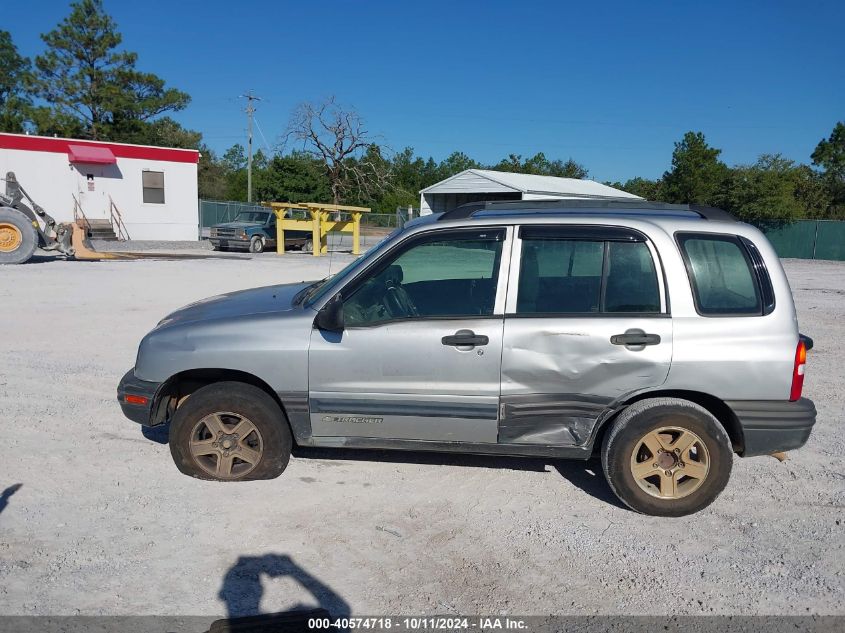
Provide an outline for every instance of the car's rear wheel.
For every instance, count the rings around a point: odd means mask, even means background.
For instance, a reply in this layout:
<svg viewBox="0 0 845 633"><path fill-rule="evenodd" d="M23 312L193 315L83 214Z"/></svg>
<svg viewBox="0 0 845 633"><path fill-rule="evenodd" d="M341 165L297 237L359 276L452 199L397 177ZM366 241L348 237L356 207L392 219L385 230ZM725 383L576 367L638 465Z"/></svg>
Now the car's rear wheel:
<svg viewBox="0 0 845 633"><path fill-rule="evenodd" d="M266 392L252 385L236 382L222 382L206 386L193 393L175 413L170 432L170 450L175 463L181 472L196 478L225 481L237 481L275 478L283 472L290 459L292 440L288 424L280 407Z"/></svg>
<svg viewBox="0 0 845 633"><path fill-rule="evenodd" d="M717 419L703 407L689 401L673 398L655 398L637 402L622 412L605 438L602 449L602 464L609 484L620 500L636 511L657 516L682 516L699 511L714 501L727 484L732 466L732 451L729 437Z"/></svg>

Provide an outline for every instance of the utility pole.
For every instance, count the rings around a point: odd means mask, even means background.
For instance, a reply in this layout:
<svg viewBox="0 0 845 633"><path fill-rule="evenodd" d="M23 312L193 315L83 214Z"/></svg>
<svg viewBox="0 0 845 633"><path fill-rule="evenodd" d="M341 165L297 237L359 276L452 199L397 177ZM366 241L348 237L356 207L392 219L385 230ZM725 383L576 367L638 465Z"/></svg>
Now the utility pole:
<svg viewBox="0 0 845 633"><path fill-rule="evenodd" d="M241 98L246 98L248 102L247 106L245 110L248 116L248 202L252 202L252 154L253 132L253 117L255 110L253 105L253 101L260 101L261 99L253 95L251 90L246 94L241 96Z"/></svg>

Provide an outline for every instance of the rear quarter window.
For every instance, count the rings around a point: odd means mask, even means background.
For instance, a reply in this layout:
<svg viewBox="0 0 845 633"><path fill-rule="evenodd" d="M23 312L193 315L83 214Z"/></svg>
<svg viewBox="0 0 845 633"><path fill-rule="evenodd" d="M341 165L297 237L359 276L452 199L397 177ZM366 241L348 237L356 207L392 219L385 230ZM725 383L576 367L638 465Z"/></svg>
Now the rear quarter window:
<svg viewBox="0 0 845 633"><path fill-rule="evenodd" d="M749 253L738 237L709 234L678 234L677 238L689 275L697 310L700 314L708 316L762 315L762 304L759 280L753 269Z"/></svg>

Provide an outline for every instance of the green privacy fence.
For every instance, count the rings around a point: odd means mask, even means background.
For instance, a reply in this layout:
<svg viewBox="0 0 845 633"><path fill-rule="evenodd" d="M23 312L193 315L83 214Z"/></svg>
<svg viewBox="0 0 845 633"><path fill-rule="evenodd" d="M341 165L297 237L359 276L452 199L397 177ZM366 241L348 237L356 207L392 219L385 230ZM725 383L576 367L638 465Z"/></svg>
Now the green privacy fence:
<svg viewBox="0 0 845 633"><path fill-rule="evenodd" d="M799 220L795 221L759 221L753 223L764 232L780 257L791 258L835 260L845 261L845 221L825 220Z"/></svg>

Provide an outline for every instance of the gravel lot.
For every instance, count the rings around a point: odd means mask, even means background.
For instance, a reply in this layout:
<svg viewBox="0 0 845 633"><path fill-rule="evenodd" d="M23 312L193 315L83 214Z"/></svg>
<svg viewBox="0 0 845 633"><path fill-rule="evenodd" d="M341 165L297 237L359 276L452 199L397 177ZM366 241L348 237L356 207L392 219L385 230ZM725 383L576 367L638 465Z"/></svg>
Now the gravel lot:
<svg viewBox="0 0 845 633"><path fill-rule="evenodd" d="M45 256L28 265L0 269L0 406L5 439L0 467L0 565L0 614L162 614L219 617L321 604L335 614L509 613L514 614L845 614L845 395L845 263L786 261L803 331L815 338L804 392L818 404L819 422L807 446L782 463L767 457L736 461L731 483L717 502L699 515L675 520L640 516L618 506L595 463L371 452L299 451L281 479L232 485L198 481L178 474L160 432L147 437L122 415L115 399L115 384L133 363L138 341L166 313L191 301L234 289L321 277L328 273L329 258L266 255L178 261L63 262ZM330 262L335 271L351 258L337 253Z"/></svg>

